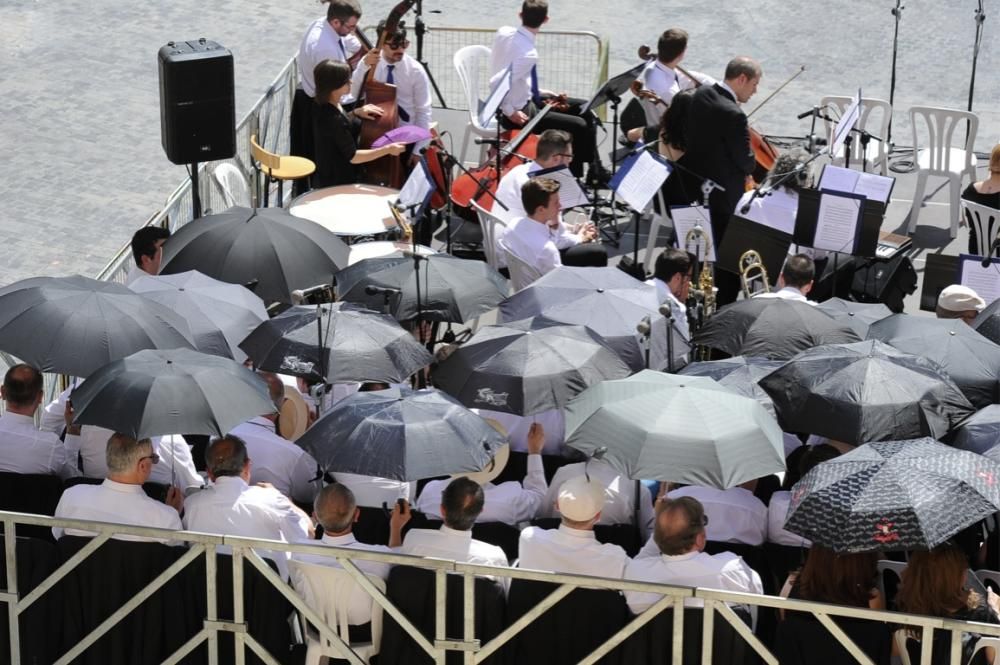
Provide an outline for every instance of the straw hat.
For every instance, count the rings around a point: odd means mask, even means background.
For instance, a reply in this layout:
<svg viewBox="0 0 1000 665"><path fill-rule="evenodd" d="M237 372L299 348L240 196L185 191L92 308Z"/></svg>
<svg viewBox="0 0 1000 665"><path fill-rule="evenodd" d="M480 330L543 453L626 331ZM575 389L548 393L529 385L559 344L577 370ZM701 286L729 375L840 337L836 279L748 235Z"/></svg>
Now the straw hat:
<svg viewBox="0 0 1000 665"><path fill-rule="evenodd" d="M451 478L466 477L480 485L483 485L496 479L504 469L509 460L510 452L510 448L509 443L505 443L495 454L492 459L483 470L476 472L453 474ZM496 420L489 418L483 418L487 423L506 438L508 434L504 427Z"/></svg>
<svg viewBox="0 0 1000 665"><path fill-rule="evenodd" d="M293 441L300 437L307 429L309 417L309 408L297 388L284 385L284 399L280 408L278 421L279 433L283 438Z"/></svg>

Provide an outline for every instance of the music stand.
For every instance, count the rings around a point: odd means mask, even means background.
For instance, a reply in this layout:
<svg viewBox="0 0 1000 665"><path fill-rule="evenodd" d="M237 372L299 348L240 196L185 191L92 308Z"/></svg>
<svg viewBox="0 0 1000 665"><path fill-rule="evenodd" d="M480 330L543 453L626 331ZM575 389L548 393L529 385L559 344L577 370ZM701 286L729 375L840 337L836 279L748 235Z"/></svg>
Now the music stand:
<svg viewBox="0 0 1000 665"><path fill-rule="evenodd" d="M939 254L927 254L924 272L924 276L920 299L920 309L926 311L936 311L937 301L942 290L949 285L957 283L960 263L959 257Z"/></svg>
<svg viewBox="0 0 1000 665"><path fill-rule="evenodd" d="M780 274L782 268L792 241L792 235L737 215L732 215L718 251L716 267L737 274L741 274L741 256L750 249L757 251L773 286L775 277Z"/></svg>

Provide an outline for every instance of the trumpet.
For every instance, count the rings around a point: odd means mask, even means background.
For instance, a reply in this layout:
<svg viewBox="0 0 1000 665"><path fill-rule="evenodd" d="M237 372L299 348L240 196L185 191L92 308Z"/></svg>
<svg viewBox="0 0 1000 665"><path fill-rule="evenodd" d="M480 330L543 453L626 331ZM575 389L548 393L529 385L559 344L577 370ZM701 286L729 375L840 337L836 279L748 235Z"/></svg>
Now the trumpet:
<svg viewBox="0 0 1000 665"><path fill-rule="evenodd" d="M769 277L761 256L756 250L750 249L743 253L739 260L741 285L744 297L748 298L771 291Z"/></svg>

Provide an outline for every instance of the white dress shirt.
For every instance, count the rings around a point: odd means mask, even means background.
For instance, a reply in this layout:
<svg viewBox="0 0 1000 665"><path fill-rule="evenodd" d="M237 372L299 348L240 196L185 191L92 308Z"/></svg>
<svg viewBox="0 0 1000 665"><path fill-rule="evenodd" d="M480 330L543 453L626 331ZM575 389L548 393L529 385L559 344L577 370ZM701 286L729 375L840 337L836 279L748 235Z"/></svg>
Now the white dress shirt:
<svg viewBox="0 0 1000 665"><path fill-rule="evenodd" d="M22 474L36 474L57 475L64 479L79 475L76 463L76 453L68 451L66 446L54 433L36 428L33 417L7 411L0 418L0 471Z"/></svg>
<svg viewBox="0 0 1000 665"><path fill-rule="evenodd" d="M814 306L818 304L814 301L810 301L797 287L787 286L778 290L767 293L761 293L752 297L757 298L776 298L788 300L792 300L809 304Z"/></svg>
<svg viewBox="0 0 1000 665"><path fill-rule="evenodd" d="M674 325L676 329L683 337L685 341L690 340L690 331L686 305L676 298L666 283L655 277L646 281L646 284L655 286L657 290L657 300L662 304L666 303L669 304L674 318Z"/></svg>
<svg viewBox="0 0 1000 665"><path fill-rule="evenodd" d="M535 527L528 527L522 531L519 542L519 568L620 579L630 559L620 546L612 544L603 544L597 541L593 531L576 529L561 524L558 528L548 530Z"/></svg>
<svg viewBox="0 0 1000 665"><path fill-rule="evenodd" d="M671 103L674 96L680 91L696 88L696 82L678 70L669 67L655 59L646 65L640 76L642 88L654 92L667 106ZM646 125L655 126L659 124L660 118L667 108L648 99L640 99L646 114ZM697 72L690 72L700 83L710 85L716 83L713 78Z"/></svg>
<svg viewBox="0 0 1000 665"><path fill-rule="evenodd" d="M187 497L185 501L185 514L183 520L186 529L200 532L275 540L292 543L309 539L310 520L283 495L275 489L248 485L241 477L218 477L212 485ZM258 551L262 556L274 560L283 579L288 579L287 559L288 552Z"/></svg>
<svg viewBox="0 0 1000 665"><path fill-rule="evenodd" d="M768 520L767 541L774 544L807 548L811 546L811 541L784 529L784 526L791 500L791 493L787 491L777 491L772 494L768 507Z"/></svg>
<svg viewBox="0 0 1000 665"><path fill-rule="evenodd" d="M560 254L551 230L546 223L537 221L526 216L513 221L508 227L499 243L501 248L507 250L527 264L537 269L541 274L545 274L562 265Z"/></svg>
<svg viewBox="0 0 1000 665"><path fill-rule="evenodd" d="M584 475L585 468L591 479L602 483L605 487L605 503L598 524L634 524L635 506L635 490L637 482L627 478L607 462L602 460L593 460L587 463L575 463L561 467L556 471L539 511L538 517L560 517L556 507L559 490L563 483L572 478ZM647 539L651 531L654 518L653 502L648 489L639 482L639 509L642 538Z"/></svg>
<svg viewBox="0 0 1000 665"><path fill-rule="evenodd" d="M274 486L278 491L298 502L305 503L311 502L316 492L317 463L311 456L293 442L275 434L275 423L264 417L256 417L230 430L232 433L245 441L251 462L251 483L267 482Z"/></svg>
<svg viewBox="0 0 1000 665"><path fill-rule="evenodd" d="M87 520L127 525L177 530L182 530L181 520L176 509L147 497L141 485L124 484L106 478L101 485L78 485L65 489L55 510L55 517L61 518ZM148 542L164 542L168 544L179 544L175 541L127 535L121 535L114 538L121 540ZM93 536L97 533L67 528L64 535L77 536ZM53 535L57 539L63 536L63 528L53 527Z"/></svg>
<svg viewBox="0 0 1000 665"><path fill-rule="evenodd" d="M638 556L629 563L623 576L627 580L640 581L690 587L699 587L738 592L763 594L760 576L754 571L737 555L727 552L711 555L701 552L690 552L686 554L672 556L660 554L653 556ZM660 599L662 595L653 593L628 591L624 593L630 609L635 614L643 612ZM697 598L686 598L684 606L703 607L703 600Z"/></svg>
<svg viewBox="0 0 1000 665"><path fill-rule="evenodd" d="M502 567L508 567L508 559L501 548L472 538L472 531L459 531L442 524L438 529L411 529L406 535L399 553L418 556L440 558L454 561Z"/></svg>
<svg viewBox="0 0 1000 665"><path fill-rule="evenodd" d="M337 472L333 474L335 481L348 487L354 494L357 506L380 508L385 504L391 509L399 498L405 499L412 504L416 493L416 483L349 473Z"/></svg>
<svg viewBox="0 0 1000 665"><path fill-rule="evenodd" d="M507 67L511 65L512 73L510 90L501 104L501 111L508 116L523 109L531 99L532 94L531 81L531 72L538 62L538 54L535 44L535 34L524 26L518 27L505 26L500 28L495 35L491 51L490 72L490 90L494 89Z"/></svg>
<svg viewBox="0 0 1000 665"><path fill-rule="evenodd" d="M544 169L535 162L527 162L511 169L502 177L496 191L496 198L506 206L507 210L494 202L491 212L508 226L516 219L528 216L522 204L521 193L522 186L531 179L531 174ZM564 223L561 214L556 224L550 226L552 236L557 248L561 250L583 243L583 239L580 234L571 232L568 226ZM507 229L501 228L497 230L496 241L500 241Z"/></svg>
<svg viewBox="0 0 1000 665"><path fill-rule="evenodd" d="M359 40L352 34L342 38L330 25L325 16L313 20L302 38L298 53L296 57L300 84L304 92L311 97L315 97L314 69L322 60L331 59L345 62L360 49L361 45Z"/></svg>
<svg viewBox="0 0 1000 665"><path fill-rule="evenodd" d="M711 541L741 543L752 545L760 545L766 540L768 519L766 506L753 493L742 487L735 487L724 490L704 487L689 486L668 492L667 497L673 499L685 496L695 498L702 504L705 514L709 519L706 529L706 538Z"/></svg>
<svg viewBox="0 0 1000 665"><path fill-rule="evenodd" d="M127 273L124 284L127 286L130 285L137 280L142 277L150 276L150 274L140 268L139 266L134 265Z"/></svg>
<svg viewBox="0 0 1000 665"><path fill-rule="evenodd" d="M532 424L539 423L543 428L545 436L542 453L546 455L561 455L565 438L565 415L561 409L550 410L526 416L484 409L470 409L485 419L491 419L496 421L504 428L512 452L528 452L527 439Z"/></svg>
<svg viewBox="0 0 1000 665"><path fill-rule="evenodd" d="M480 523L499 522L515 526L523 522L529 521L535 516L547 490L541 456L533 454L527 457L527 472L523 484L515 481L504 482L498 485L487 483L483 485L485 499L483 509L476 521ZM432 480L425 485L416 502L415 509L423 513L430 519L440 519L440 509L443 492L451 480Z"/></svg>
<svg viewBox="0 0 1000 665"><path fill-rule="evenodd" d="M419 62L406 53L400 61L392 64L397 105L405 112L407 119L399 118L400 125L410 125L430 130L432 102L431 89L428 75ZM355 98L359 98L369 67L362 58L353 73L350 95ZM387 82L389 64L381 57L375 69L374 80L383 83ZM430 140L424 140L413 145L415 151L427 145Z"/></svg>
<svg viewBox="0 0 1000 665"><path fill-rule="evenodd" d="M183 490L204 485L204 479L197 471L193 461L190 447L180 434L160 437L152 437L153 452L160 456L160 463L153 465L148 481L168 485L174 485ZM105 478L108 472L106 459L107 441L115 433L105 428L89 425L84 425L79 436L79 449L84 476L91 478Z"/></svg>

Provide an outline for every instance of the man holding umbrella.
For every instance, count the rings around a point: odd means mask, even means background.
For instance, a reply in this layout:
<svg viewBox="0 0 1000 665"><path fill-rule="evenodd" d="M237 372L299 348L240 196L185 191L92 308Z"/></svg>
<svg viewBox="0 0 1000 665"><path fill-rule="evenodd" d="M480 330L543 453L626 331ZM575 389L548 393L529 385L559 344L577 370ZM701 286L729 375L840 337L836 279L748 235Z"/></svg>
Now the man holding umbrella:
<svg viewBox="0 0 1000 665"><path fill-rule="evenodd" d="M131 240L131 248L134 260L134 265L127 274L125 284L128 285L144 275L158 275L160 270L164 244L171 234L169 230L156 226L146 226L135 232Z"/></svg>
<svg viewBox="0 0 1000 665"><path fill-rule="evenodd" d="M57 475L64 479L79 475L76 465L76 453L64 445L55 434L36 428L34 421L34 414L43 397L43 377L39 371L27 364L19 364L10 368L5 375L0 391L7 410L0 419L0 471L22 474L46 474ZM76 438L68 435L68 441Z"/></svg>

